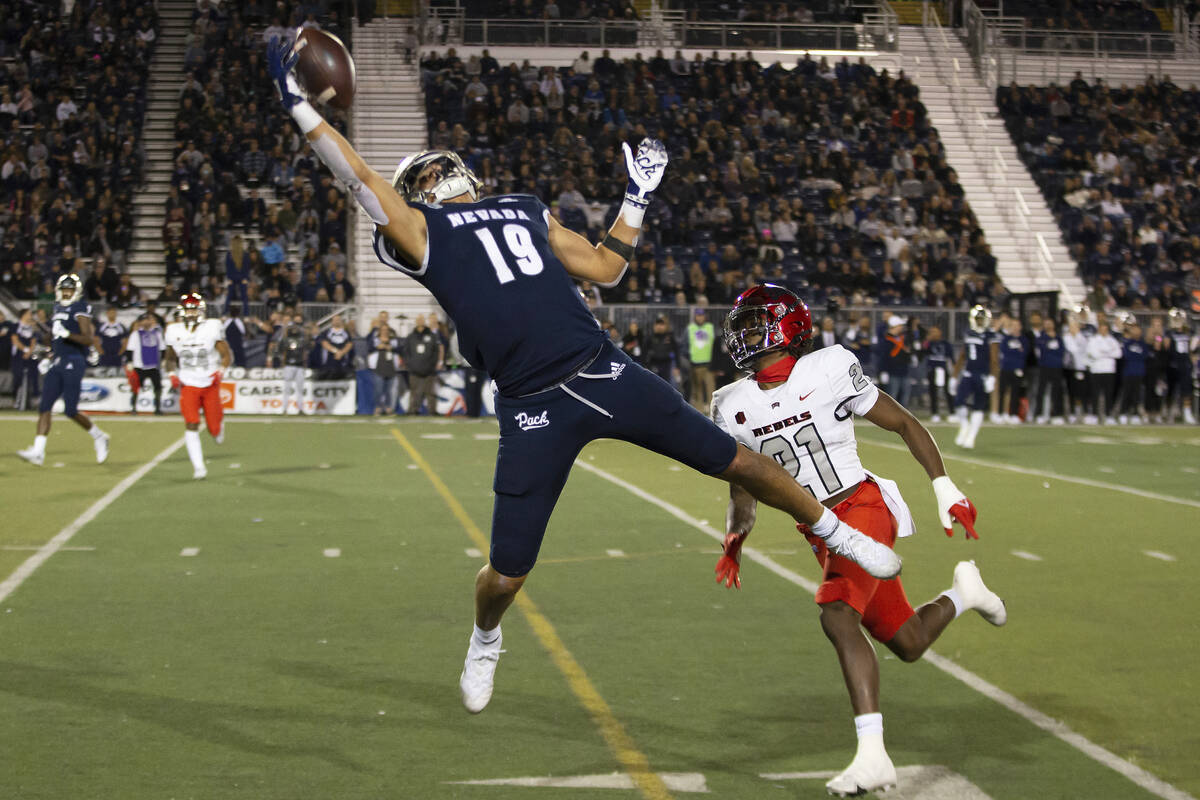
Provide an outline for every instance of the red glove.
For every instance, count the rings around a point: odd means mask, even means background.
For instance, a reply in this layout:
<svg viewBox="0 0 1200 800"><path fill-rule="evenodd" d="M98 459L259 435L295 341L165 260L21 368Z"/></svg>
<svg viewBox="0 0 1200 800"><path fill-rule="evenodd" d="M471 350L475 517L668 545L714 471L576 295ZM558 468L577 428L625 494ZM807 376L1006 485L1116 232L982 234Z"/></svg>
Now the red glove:
<svg viewBox="0 0 1200 800"><path fill-rule="evenodd" d="M716 582L720 583L724 582L727 588L740 588L740 579L739 575L740 563L740 552L747 533L731 533L726 534L723 545L724 552L716 565L715 572L717 576Z"/></svg>
<svg viewBox="0 0 1200 800"><path fill-rule="evenodd" d="M181 389L182 385L181 381L177 374L171 373L169 376L170 384L171 388L177 391Z"/></svg>
<svg viewBox="0 0 1200 800"><path fill-rule="evenodd" d="M220 369L210 374L210 385L218 385L223 378L223 373Z"/></svg>
<svg viewBox="0 0 1200 800"><path fill-rule="evenodd" d="M964 528L964 536L969 539L976 539L980 538L973 527L977 517L977 509L969 499L964 497L948 509L949 515L956 521L962 524ZM947 536L953 536L953 527L946 529Z"/></svg>
<svg viewBox="0 0 1200 800"><path fill-rule="evenodd" d="M140 381L136 372L133 368L126 366L125 371L125 375L130 386L131 392L136 395L140 389Z"/></svg>

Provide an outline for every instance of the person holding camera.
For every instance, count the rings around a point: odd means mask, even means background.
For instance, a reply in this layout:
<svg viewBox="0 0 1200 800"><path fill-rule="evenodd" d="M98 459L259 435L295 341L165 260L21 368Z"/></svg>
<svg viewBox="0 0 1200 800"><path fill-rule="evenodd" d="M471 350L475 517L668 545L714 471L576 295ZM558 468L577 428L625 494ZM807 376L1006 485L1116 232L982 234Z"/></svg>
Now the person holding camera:
<svg viewBox="0 0 1200 800"><path fill-rule="evenodd" d="M444 347L436 332L428 326L424 315L418 315L415 320L414 328L405 339L403 343L403 358L409 374L409 407L407 413L411 415L419 414L422 404L426 404L429 415L436 415L437 396L436 391L437 371L441 369L444 361Z"/></svg>
<svg viewBox="0 0 1200 800"><path fill-rule="evenodd" d="M305 387L305 366L309 345L304 327L303 316L297 313L281 326L275 344L276 358L281 362L283 373L283 401L282 414L288 414L292 395L294 394L297 407L297 414L304 415Z"/></svg>

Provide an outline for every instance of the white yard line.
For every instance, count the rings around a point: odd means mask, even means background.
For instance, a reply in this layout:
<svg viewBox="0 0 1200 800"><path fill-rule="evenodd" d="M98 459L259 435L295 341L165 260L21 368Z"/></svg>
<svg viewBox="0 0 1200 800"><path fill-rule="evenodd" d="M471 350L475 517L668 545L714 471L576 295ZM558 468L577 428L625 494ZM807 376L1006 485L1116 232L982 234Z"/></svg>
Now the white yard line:
<svg viewBox="0 0 1200 800"><path fill-rule="evenodd" d="M1063 723L1055 720L948 659L929 650L923 657L933 665L1103 765L1123 775L1145 790L1165 800L1197 800L1194 797L1076 733ZM608 472L582 460L576 460L575 465L628 491L718 541L724 541L724 533L704 523L678 507ZM814 595L818 587L816 583L784 567L754 548L743 547L742 554L776 574ZM982 466L1009 467L1001 464L986 463ZM1045 476L1051 473L1038 473Z"/></svg>
<svg viewBox="0 0 1200 800"><path fill-rule="evenodd" d="M122 480L101 498L94 503L77 518L65 527L24 562L10 575L0 583L0 601L4 600L10 595L49 558L64 547L77 532L94 519L152 469L175 453L184 443L182 436L153 458Z"/></svg>
<svg viewBox="0 0 1200 800"><path fill-rule="evenodd" d="M1010 552L1012 555L1025 560L1037 562L1043 560L1041 556L1022 550L1014 550Z"/></svg>
<svg viewBox="0 0 1200 800"><path fill-rule="evenodd" d="M1063 474L1051 471L1016 466L999 462L959 455L943 450L942 455L944 459L1031 476L1053 479L1111 491L1119 492L1150 499L1200 508L1200 501L1138 489L1123 485ZM907 446L899 443L883 442L862 439L859 443L894 450L908 452Z"/></svg>

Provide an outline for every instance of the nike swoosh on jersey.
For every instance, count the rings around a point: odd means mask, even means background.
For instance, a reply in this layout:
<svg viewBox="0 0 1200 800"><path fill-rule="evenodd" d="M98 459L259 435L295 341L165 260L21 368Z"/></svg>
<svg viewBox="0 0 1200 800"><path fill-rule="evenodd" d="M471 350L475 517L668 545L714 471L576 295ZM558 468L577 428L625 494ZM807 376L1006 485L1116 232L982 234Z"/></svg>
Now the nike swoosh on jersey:
<svg viewBox="0 0 1200 800"><path fill-rule="evenodd" d="M799 401L803 401L805 400L815 392L815 388L814 390L810 390L810 392L806 394L800 395L798 398Z"/></svg>

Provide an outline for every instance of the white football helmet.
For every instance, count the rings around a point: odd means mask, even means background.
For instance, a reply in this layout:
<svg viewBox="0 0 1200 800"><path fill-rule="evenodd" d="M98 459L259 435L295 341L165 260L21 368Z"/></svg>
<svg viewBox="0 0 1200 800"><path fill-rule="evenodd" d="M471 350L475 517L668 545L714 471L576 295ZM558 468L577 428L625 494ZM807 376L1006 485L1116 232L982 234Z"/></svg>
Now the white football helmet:
<svg viewBox="0 0 1200 800"><path fill-rule="evenodd" d="M78 276L73 273L67 273L58 278L55 287L55 297L57 302L61 304L72 302L81 299L80 295L82 283Z"/></svg>
<svg viewBox="0 0 1200 800"><path fill-rule="evenodd" d="M1188 314L1185 309L1176 307L1169 310L1167 317L1167 321L1169 330L1177 332L1183 332L1188 330L1190 326L1189 321Z"/></svg>
<svg viewBox="0 0 1200 800"><path fill-rule="evenodd" d="M427 150L408 156L401 161L393 176L392 185L406 201L428 203L440 203L465 194L469 195L472 201L478 200L482 183L455 152L443 150ZM431 176L434 182L427 187L421 189L420 180Z"/></svg>
<svg viewBox="0 0 1200 800"><path fill-rule="evenodd" d="M977 333L981 333L990 329L992 320L992 312L982 305L976 305L970 309L968 316L968 323L971 330Z"/></svg>

